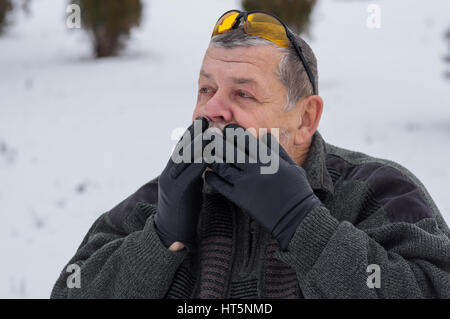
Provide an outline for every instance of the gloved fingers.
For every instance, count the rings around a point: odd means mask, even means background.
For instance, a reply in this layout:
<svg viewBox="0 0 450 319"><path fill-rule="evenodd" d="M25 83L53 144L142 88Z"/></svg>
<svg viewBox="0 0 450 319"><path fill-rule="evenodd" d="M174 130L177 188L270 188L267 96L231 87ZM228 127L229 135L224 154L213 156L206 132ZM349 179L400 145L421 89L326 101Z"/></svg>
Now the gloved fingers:
<svg viewBox="0 0 450 319"><path fill-rule="evenodd" d="M197 117L193 122L186 130L181 137L176 145L173 153L176 154L180 155L180 151L185 149L193 142L195 138L202 134L208 129L209 123L207 119L203 117Z"/></svg>
<svg viewBox="0 0 450 319"><path fill-rule="evenodd" d="M208 164L217 163L226 163L232 165L241 171L245 169L244 165L248 162L247 155L243 151L239 149L232 143L228 141L221 136L219 137L215 136L214 138L220 139L220 141L216 140L213 142L219 142L214 149L214 154L205 154L205 160Z"/></svg>
<svg viewBox="0 0 450 319"><path fill-rule="evenodd" d="M208 129L205 134L206 138L206 143L205 147L203 151L204 160L208 163L217 162L223 162L224 160L225 141L223 138L223 134L219 128L214 127Z"/></svg>
<svg viewBox="0 0 450 319"><path fill-rule="evenodd" d="M171 159L174 163L171 169L171 177L176 178L188 167L193 163L200 164L204 163L203 167L206 168L206 164L203 160L203 156L204 142L202 134L198 134L190 143L186 143L182 140L179 144L181 148L175 149L172 155Z"/></svg>
<svg viewBox="0 0 450 319"><path fill-rule="evenodd" d="M256 131L252 133L251 129L245 130L240 126L236 124L230 124L224 128L226 140L236 145L236 149L246 154L246 163L265 163L263 157L272 156L279 156L290 163L295 164L295 162L291 159L287 153L278 142L276 138L271 133L266 133L258 138L256 135Z"/></svg>
<svg viewBox="0 0 450 319"><path fill-rule="evenodd" d="M256 136L255 137L256 131L253 135L250 130L251 129L247 130L242 127L238 125L233 123L225 126L224 131L224 138L230 143L234 144L240 151L250 155L251 156L257 156L257 150L258 140Z"/></svg>
<svg viewBox="0 0 450 319"><path fill-rule="evenodd" d="M235 147L230 147L227 151L231 149L234 153L227 157L233 159L233 164L241 170L245 170L247 164L252 164L259 163L260 161L259 151L260 143L256 135L256 130L252 133L251 129L246 130L242 127L236 124L229 124L224 128L224 132L225 140L229 143L233 144Z"/></svg>
<svg viewBox="0 0 450 319"><path fill-rule="evenodd" d="M213 171L206 171L205 174L205 181L218 192L225 196L229 195L232 191L233 187L229 182L224 179L219 175Z"/></svg>
<svg viewBox="0 0 450 319"><path fill-rule="evenodd" d="M197 117L192 123L186 130L178 142L175 148L178 152L179 155L179 151L184 148L191 143L192 143L197 136L202 135L208 129L209 123L207 119L203 117Z"/></svg>
<svg viewBox="0 0 450 319"><path fill-rule="evenodd" d="M241 170L240 170L233 165L229 163L211 163L207 166L209 167L217 174L223 179L231 185L235 185L234 184L236 180L241 174Z"/></svg>
<svg viewBox="0 0 450 319"><path fill-rule="evenodd" d="M266 145L266 146L270 151L271 156L277 156L291 164L296 165L295 161L290 157L286 151L272 134L270 132L262 135L260 141Z"/></svg>
<svg viewBox="0 0 450 319"><path fill-rule="evenodd" d="M175 240L175 236L168 231L164 226L167 221L165 221L161 215L161 214L157 213L154 218L155 229L160 239L166 247L167 249Z"/></svg>

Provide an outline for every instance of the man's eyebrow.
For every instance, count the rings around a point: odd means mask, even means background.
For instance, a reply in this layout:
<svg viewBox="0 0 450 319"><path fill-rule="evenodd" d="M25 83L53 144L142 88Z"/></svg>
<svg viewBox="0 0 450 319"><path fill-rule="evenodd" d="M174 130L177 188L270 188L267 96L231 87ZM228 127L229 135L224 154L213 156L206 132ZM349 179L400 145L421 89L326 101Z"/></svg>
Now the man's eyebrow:
<svg viewBox="0 0 450 319"><path fill-rule="evenodd" d="M233 76L232 80L234 83L239 84L249 84L256 85L258 84L257 81L251 78L234 78Z"/></svg>
<svg viewBox="0 0 450 319"><path fill-rule="evenodd" d="M238 77L240 78L234 77L231 78L231 79L233 83L238 84L249 84L255 86L255 87L258 86L258 82L255 79L251 78L244 78ZM212 76L211 74L206 72L205 70L201 69L200 72L200 76L210 79L212 78Z"/></svg>
<svg viewBox="0 0 450 319"><path fill-rule="evenodd" d="M211 78L211 74L208 73L202 69L200 71L200 76L202 76L208 78L208 79Z"/></svg>

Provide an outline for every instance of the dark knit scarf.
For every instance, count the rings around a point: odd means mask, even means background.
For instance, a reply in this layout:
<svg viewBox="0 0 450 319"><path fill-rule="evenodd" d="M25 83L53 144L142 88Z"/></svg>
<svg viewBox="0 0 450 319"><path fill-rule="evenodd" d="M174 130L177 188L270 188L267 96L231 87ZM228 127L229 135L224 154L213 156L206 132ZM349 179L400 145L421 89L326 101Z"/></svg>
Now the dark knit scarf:
<svg viewBox="0 0 450 319"><path fill-rule="evenodd" d="M257 288L257 295L261 298L302 298L298 285L295 270L271 256L279 244L272 237L265 250L262 271L259 275L258 287L249 283L239 283L236 288L236 282L231 288L231 280L232 260L236 246L236 231L237 227L232 208L232 204L221 195L212 191L207 191L204 195L204 202L200 217L198 232L198 249L189 253L176 272L170 288L166 296L168 298L181 298L185 299L200 298L237 298L241 296L252 295Z"/></svg>

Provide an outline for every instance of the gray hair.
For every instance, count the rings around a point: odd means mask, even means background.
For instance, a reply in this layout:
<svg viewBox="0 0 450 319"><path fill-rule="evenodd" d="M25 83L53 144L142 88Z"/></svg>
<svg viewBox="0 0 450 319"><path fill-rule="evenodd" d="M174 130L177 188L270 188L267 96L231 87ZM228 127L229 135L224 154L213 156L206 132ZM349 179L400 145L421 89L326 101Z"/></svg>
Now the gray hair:
<svg viewBox="0 0 450 319"><path fill-rule="evenodd" d="M288 48L283 48L270 41L260 37L249 35L244 32L242 26L222 34L218 34L211 39L210 44L216 47L231 48L241 46L272 45L281 51L282 55L278 66L277 75L281 82L286 86L287 90L286 104L285 109L291 110L300 99L313 93L312 85L301 61L298 56L292 43ZM302 51L314 77L318 94L318 83L317 60L310 46L299 36L295 34L295 38Z"/></svg>

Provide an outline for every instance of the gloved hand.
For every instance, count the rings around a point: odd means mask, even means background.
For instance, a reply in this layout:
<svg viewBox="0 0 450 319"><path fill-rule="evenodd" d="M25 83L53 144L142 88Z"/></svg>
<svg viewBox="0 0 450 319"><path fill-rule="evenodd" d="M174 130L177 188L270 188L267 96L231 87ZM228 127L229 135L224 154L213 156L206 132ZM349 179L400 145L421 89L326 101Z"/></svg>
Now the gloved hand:
<svg viewBox="0 0 450 319"><path fill-rule="evenodd" d="M321 204L320 200L316 197L307 179L304 169L296 164L270 133L259 139L250 134L245 134L244 129L235 124L231 124L224 128L224 150L228 147L234 147L234 155L238 152L245 152L245 163L236 163L236 154L233 163L226 163L224 159L225 154L223 149L221 155L216 152L215 157L222 157L223 163L216 163L208 164L212 171L208 170L205 174L205 180L217 191L226 197L263 226L277 239L282 250L286 250L291 239L297 227L308 213ZM265 166L259 155L259 149L267 145L272 160L279 154L279 167L277 172L272 174L261 174L261 167ZM250 137L244 145L240 147L236 142L245 138L244 134ZM235 129L235 138L227 137L228 128ZM252 143L256 143L258 147L258 152L250 152ZM257 163L249 163L249 159L253 159ZM209 158L207 162L213 162Z"/></svg>
<svg viewBox="0 0 450 319"><path fill-rule="evenodd" d="M199 214L202 204L202 190L203 182L201 176L206 168L206 164L203 159L203 150L205 143L202 137L203 132L208 128L208 121L204 118L198 118L194 122L187 130L176 146L174 151L167 165L159 178L157 212L154 219L157 232L163 243L168 247L175 241L180 241L189 249L194 248L197 223Z"/></svg>

